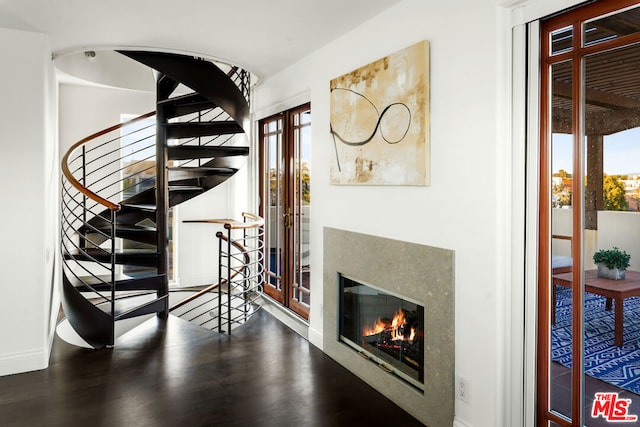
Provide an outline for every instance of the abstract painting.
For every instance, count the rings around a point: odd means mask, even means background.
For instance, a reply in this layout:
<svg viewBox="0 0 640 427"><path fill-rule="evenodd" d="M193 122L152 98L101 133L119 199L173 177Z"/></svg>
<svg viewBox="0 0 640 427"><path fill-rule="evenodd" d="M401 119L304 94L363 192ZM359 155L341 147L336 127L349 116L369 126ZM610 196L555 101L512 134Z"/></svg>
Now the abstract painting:
<svg viewBox="0 0 640 427"><path fill-rule="evenodd" d="M334 152L331 167L331 183L341 185L429 185L429 46L427 41L422 41L330 81L330 131L332 136Z"/></svg>

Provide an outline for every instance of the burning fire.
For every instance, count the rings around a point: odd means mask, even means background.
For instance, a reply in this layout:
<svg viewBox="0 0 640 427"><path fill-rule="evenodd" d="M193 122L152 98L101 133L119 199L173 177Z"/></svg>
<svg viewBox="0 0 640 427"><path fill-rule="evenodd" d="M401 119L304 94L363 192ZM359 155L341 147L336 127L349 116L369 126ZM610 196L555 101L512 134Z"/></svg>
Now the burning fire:
<svg viewBox="0 0 640 427"><path fill-rule="evenodd" d="M405 336L406 332L404 327L407 323L404 313L400 308L395 314L390 324L380 319L378 319L372 327L365 327L362 332L362 336L371 336L386 331L390 331L392 341L406 340L413 341L416 335L415 328L410 328L409 336Z"/></svg>

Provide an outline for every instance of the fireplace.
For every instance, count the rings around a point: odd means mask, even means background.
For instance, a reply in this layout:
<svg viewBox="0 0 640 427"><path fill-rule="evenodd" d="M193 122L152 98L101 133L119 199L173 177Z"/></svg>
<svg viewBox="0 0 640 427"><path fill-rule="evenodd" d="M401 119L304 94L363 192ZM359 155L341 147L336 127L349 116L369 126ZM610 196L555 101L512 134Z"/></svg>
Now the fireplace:
<svg viewBox="0 0 640 427"><path fill-rule="evenodd" d="M455 328L454 303L454 252L447 249L326 227L324 231L322 312L322 348L325 353L425 424L431 426L452 425L454 417ZM390 348L395 344L391 338L410 335L412 327L415 334L412 339L404 340L396 351L386 352L381 349L388 343ZM367 336L362 330L367 326L374 326L379 316L384 332ZM399 312L404 315L407 325L393 329L393 317Z"/></svg>
<svg viewBox="0 0 640 427"><path fill-rule="evenodd" d="M339 303L339 340L357 351L360 355L378 365L385 371L398 377L420 390L424 390L424 307L403 297L399 297L339 274Z"/></svg>

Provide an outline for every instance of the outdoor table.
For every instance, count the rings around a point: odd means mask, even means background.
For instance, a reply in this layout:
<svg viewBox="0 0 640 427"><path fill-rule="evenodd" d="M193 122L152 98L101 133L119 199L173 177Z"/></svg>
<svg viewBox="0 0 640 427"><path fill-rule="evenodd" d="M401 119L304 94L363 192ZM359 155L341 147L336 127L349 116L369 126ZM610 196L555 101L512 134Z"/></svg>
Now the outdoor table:
<svg viewBox="0 0 640 427"><path fill-rule="evenodd" d="M611 310L612 301L615 302L614 307L614 331L615 335L614 344L619 347L623 345L624 340L623 321L623 315L624 299L629 297L640 296L640 272L628 270L626 272L626 278L622 280L616 280L597 277L597 270L586 270L584 274L585 291L606 297L605 310ZM552 281L554 288L552 294L552 322L555 323L555 308L556 298L555 285L571 288L573 279L571 272L552 275Z"/></svg>

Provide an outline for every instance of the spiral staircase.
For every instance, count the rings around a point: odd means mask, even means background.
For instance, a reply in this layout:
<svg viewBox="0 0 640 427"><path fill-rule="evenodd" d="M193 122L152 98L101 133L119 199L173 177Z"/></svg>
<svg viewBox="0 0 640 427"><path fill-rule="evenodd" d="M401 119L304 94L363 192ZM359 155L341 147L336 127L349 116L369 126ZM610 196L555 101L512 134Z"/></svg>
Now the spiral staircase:
<svg viewBox="0 0 640 427"><path fill-rule="evenodd" d="M114 346L116 322L153 313L163 317L169 314L169 217L172 207L210 190L233 176L244 163L250 151L242 134L249 130L249 73L236 67L226 69L209 61L189 56L155 52L119 51L124 55L156 70L157 107L155 111L98 132L74 144L62 160L61 244L63 267L62 305L66 318L75 332L93 348ZM253 251L227 236L228 250L219 252L221 257L227 256L227 278L216 285L197 296L204 295L215 288L219 294L241 295L246 304L248 293L261 285L260 258L253 257L261 251ZM246 230L252 227L225 224L225 228ZM256 218L246 216L257 228L261 225ZM240 291L233 291L233 283L240 283ZM229 255L234 247L239 255L234 257ZM242 279L233 281L239 273Z"/></svg>

